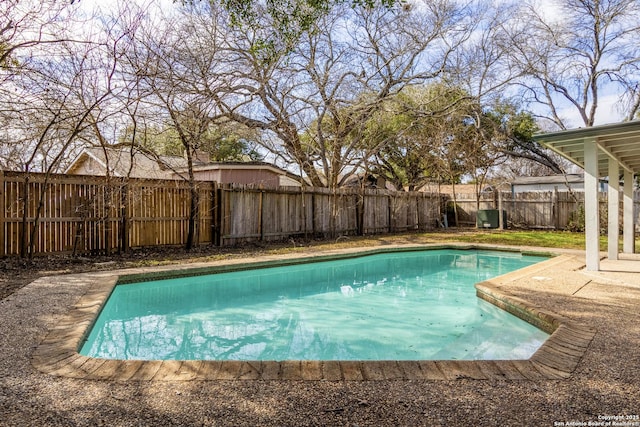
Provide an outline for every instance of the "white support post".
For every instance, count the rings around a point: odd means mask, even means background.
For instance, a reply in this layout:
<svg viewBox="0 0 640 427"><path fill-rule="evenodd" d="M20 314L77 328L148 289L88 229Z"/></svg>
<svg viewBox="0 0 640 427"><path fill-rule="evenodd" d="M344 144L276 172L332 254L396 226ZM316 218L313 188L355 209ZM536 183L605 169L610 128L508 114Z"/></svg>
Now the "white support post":
<svg viewBox="0 0 640 427"><path fill-rule="evenodd" d="M586 251L586 270L591 271L598 271L600 267L599 240L599 206L598 183L599 179L598 168L598 149L595 139L584 139L584 154L585 174L584 178L585 182L585 229Z"/></svg>
<svg viewBox="0 0 640 427"><path fill-rule="evenodd" d="M608 164L608 234L608 259L613 260L617 260L619 251L618 247L619 243L619 199L619 166L617 161L609 157Z"/></svg>
<svg viewBox="0 0 640 427"><path fill-rule="evenodd" d="M635 253L635 228L633 214L634 209L633 190L634 177L633 173L625 169L624 173L623 208L623 253Z"/></svg>

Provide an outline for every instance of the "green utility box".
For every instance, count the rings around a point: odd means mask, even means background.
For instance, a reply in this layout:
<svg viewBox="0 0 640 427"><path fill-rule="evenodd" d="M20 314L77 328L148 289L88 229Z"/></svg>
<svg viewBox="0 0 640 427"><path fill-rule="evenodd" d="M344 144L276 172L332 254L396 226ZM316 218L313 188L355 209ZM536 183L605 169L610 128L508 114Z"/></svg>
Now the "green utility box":
<svg viewBox="0 0 640 427"><path fill-rule="evenodd" d="M500 228L499 209L486 209L484 210L479 210L477 213L477 219L476 224L478 228ZM502 210L501 212L503 217L503 226L507 227L506 226L507 222L506 211Z"/></svg>

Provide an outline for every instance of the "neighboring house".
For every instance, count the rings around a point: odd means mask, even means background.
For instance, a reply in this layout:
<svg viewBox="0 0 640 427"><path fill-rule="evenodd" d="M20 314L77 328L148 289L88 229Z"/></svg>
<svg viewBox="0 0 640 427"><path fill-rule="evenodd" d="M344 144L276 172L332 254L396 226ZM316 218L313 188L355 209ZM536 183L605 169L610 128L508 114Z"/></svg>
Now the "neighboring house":
<svg viewBox="0 0 640 427"><path fill-rule="evenodd" d="M202 181L214 181L220 183L228 183L260 185L266 188L274 188L280 186L294 186L299 187L301 184L297 176L266 162L257 162L214 162L202 165L194 166L194 174L196 179Z"/></svg>
<svg viewBox="0 0 640 427"><path fill-rule="evenodd" d="M140 151L133 151L129 148L109 148L93 147L84 149L65 171L66 174L81 175L91 175L104 176L107 172L107 166L111 176L118 177L123 177L155 179L175 179L174 171L188 168L186 158L175 156L152 156Z"/></svg>
<svg viewBox="0 0 640 427"><path fill-rule="evenodd" d="M134 151L133 156L130 148L108 148L95 147L85 149L71 164L64 173L79 175L106 175L107 165L111 175L115 177L123 177L155 179L170 179L175 180L184 179L187 175L188 167L186 158L175 156L157 156L139 151ZM251 184L271 188L282 186L300 186L299 178L293 174L268 163L262 162L209 162L206 153L198 153L193 162L193 167L195 179L201 181L215 181L219 183Z"/></svg>
<svg viewBox="0 0 640 427"><path fill-rule="evenodd" d="M557 175L534 177L518 177L511 182L511 190L513 194L525 192L545 192L557 190L560 191L584 191L584 174L568 174L566 175ZM600 179L599 187L599 191L606 192L607 188L607 181Z"/></svg>
<svg viewBox="0 0 640 427"><path fill-rule="evenodd" d="M421 187L419 191L452 195L455 188L455 195L476 195L476 188L475 184L456 184L455 186L450 184L445 184L429 183ZM485 185L481 192L482 193L493 192L494 188L490 185Z"/></svg>

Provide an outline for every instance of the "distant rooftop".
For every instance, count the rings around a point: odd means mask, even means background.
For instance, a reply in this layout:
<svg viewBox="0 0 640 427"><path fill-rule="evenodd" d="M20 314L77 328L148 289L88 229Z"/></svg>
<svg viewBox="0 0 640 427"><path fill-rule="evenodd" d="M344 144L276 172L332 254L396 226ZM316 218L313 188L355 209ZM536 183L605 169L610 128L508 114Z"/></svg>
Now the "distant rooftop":
<svg viewBox="0 0 640 427"><path fill-rule="evenodd" d="M511 183L513 185L522 185L545 184L549 184L582 183L584 180L584 174L568 174L566 175L535 176L533 177L518 177L512 180Z"/></svg>

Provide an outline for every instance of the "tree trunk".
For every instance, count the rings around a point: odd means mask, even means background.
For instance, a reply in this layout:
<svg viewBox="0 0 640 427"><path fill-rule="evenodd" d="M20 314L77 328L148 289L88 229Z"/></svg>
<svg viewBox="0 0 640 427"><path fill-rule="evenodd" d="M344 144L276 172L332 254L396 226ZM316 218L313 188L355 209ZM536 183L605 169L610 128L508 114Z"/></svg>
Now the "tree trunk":
<svg viewBox="0 0 640 427"><path fill-rule="evenodd" d="M453 200L454 218L456 226L457 227L459 227L459 218L457 206L456 192L455 189L455 182L452 182L452 192Z"/></svg>
<svg viewBox="0 0 640 427"><path fill-rule="evenodd" d="M199 194L198 190L194 181L190 181L190 210L188 224L188 232L186 244L186 249L191 250L197 243L197 225L199 218Z"/></svg>

